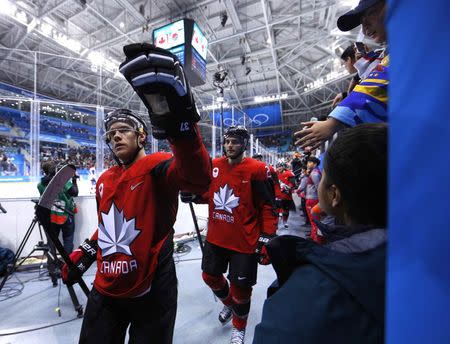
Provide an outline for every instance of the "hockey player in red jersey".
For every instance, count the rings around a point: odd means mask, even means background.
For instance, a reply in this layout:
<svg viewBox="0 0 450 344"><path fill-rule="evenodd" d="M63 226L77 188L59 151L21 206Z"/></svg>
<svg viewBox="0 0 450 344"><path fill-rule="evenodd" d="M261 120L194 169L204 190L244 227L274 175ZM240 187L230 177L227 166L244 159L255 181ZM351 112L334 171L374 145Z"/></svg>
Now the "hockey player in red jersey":
<svg viewBox="0 0 450 344"><path fill-rule="evenodd" d="M287 166L285 162L279 161L276 166L279 183L281 192L277 196L278 200L279 198L282 211L282 217L283 223L285 228L289 228L287 223L289 216L289 210L295 210L295 205L292 198L292 193L294 189L295 185L295 175L291 171L287 169Z"/></svg>
<svg viewBox="0 0 450 344"><path fill-rule="evenodd" d="M275 169L272 165L267 165L269 169L269 173L271 177L271 180L274 188L275 200L279 199L278 198L278 195L281 193L279 180L278 179L278 175ZM263 157L262 154L258 154L260 153L253 155L252 159L253 158L259 161L263 161Z"/></svg>
<svg viewBox="0 0 450 344"><path fill-rule="evenodd" d="M262 264L268 264L264 246L276 232L277 219L274 207L274 196L268 167L263 163L251 158L243 157L250 136L244 126L228 127L224 135L224 150L225 156L213 160L212 179L208 193L202 196L202 201L209 203L209 213L208 230L202 263L203 279L225 306L219 315L219 321L224 324L232 318L232 332L231 343L236 344L244 343L245 330L250 307L252 288L256 283L258 261ZM227 270L230 285L223 275Z"/></svg>
<svg viewBox="0 0 450 344"><path fill-rule="evenodd" d="M97 181L96 191L97 209L99 223L98 230L75 251L70 256L79 271L68 270L66 265L63 269L63 278L66 283L72 283L74 274L82 274L93 262L97 261L97 269L94 285L89 296L80 336L80 343L124 343L127 326L131 343L172 343L177 304L177 282L173 258L173 228L178 206L178 194L180 189L198 193L207 191L211 176L210 159L199 134L196 123L199 119L183 70L175 55L147 44L132 44L123 48L127 59L120 67L120 71L138 94L148 109L153 135L158 138L167 138L174 154L157 153L146 156L144 149L148 131L146 124L142 117L126 109L114 110L105 116L105 139L119 165L106 170Z"/></svg>

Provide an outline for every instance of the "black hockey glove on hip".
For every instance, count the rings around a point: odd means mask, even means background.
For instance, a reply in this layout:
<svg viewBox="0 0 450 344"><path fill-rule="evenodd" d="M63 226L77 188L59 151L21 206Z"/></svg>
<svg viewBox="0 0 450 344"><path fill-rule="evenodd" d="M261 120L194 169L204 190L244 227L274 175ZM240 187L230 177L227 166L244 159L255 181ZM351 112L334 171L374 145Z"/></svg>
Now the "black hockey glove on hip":
<svg viewBox="0 0 450 344"><path fill-rule="evenodd" d="M268 255L267 250L265 245L274 237L274 235L270 235L263 233L261 233L259 238L258 240L257 247L255 251L255 253L259 255L259 263L262 265L266 265L270 264L270 258Z"/></svg>
<svg viewBox="0 0 450 344"><path fill-rule="evenodd" d="M190 193L191 192L180 191L180 198L183 203L196 203L196 201L198 201L200 197L197 195Z"/></svg>
<svg viewBox="0 0 450 344"><path fill-rule="evenodd" d="M157 139L188 137L194 135L197 127L193 124L200 120L183 68L177 57L168 51L146 43L138 43L125 46L123 49L127 59L120 65L119 70L124 76L147 107L152 125L152 134Z"/></svg>
<svg viewBox="0 0 450 344"><path fill-rule="evenodd" d="M61 271L62 279L64 283L70 285L74 284L78 277L82 276L85 271L96 261L98 245L96 240L92 240L86 239L80 246L80 247L71 253L69 257L77 268L77 271L70 270L66 263L63 266Z"/></svg>

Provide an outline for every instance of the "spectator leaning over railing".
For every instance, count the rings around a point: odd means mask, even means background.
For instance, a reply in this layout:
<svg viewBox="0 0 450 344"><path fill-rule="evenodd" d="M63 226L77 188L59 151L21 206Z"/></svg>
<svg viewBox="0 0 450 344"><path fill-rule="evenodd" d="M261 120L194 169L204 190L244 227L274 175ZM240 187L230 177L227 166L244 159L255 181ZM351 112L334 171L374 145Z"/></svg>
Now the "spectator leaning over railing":
<svg viewBox="0 0 450 344"><path fill-rule="evenodd" d="M357 59L356 58L355 50L353 45L349 45L344 51L340 57L344 64L345 68L349 74L354 74L354 75L347 91L342 92L337 94L334 99L332 105L332 109L345 98L347 97L348 93L354 89L352 88L350 89L351 85L356 85L360 80L359 76L356 69L355 69L354 65Z"/></svg>
<svg viewBox="0 0 450 344"><path fill-rule="evenodd" d="M387 114L389 76L388 72L389 66L389 57L386 50L380 56L382 60L368 76L330 113L327 120L322 122L304 122L300 124L307 127L295 133L294 132L295 144L304 147L318 148L323 142L329 139L338 131L346 127L352 127L361 123L369 123L384 122L388 121ZM385 21L386 7L385 0L360 0L358 6L340 17L337 23L340 30L348 31L361 24L364 35L379 44L385 45L387 41L387 34Z"/></svg>

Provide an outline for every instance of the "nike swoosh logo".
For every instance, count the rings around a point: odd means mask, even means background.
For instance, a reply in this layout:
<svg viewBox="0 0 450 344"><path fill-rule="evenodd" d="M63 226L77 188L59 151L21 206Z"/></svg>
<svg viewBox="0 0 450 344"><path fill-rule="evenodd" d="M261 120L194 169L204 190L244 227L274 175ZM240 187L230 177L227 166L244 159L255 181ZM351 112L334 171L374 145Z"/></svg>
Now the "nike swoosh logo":
<svg viewBox="0 0 450 344"><path fill-rule="evenodd" d="M242 180L242 183L248 183L248 180Z"/></svg>
<svg viewBox="0 0 450 344"><path fill-rule="evenodd" d="M238 280L242 280L246 279L246 277L238 277Z"/></svg>
<svg viewBox="0 0 450 344"><path fill-rule="evenodd" d="M143 181L142 181L138 183L134 185L133 185L130 187L131 191L132 191L137 188L137 187L143 183Z"/></svg>

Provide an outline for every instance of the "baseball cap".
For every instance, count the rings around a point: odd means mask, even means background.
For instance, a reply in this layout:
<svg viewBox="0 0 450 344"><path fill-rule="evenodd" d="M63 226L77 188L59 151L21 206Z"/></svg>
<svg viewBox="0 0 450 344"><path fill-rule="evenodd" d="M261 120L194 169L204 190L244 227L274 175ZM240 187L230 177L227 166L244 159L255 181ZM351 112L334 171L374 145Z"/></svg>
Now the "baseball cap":
<svg viewBox="0 0 450 344"><path fill-rule="evenodd" d="M360 0L358 5L353 9L344 14L338 18L337 24L338 28L342 31L348 31L353 29L361 24L361 18L364 12L369 8L380 2L384 0Z"/></svg>

